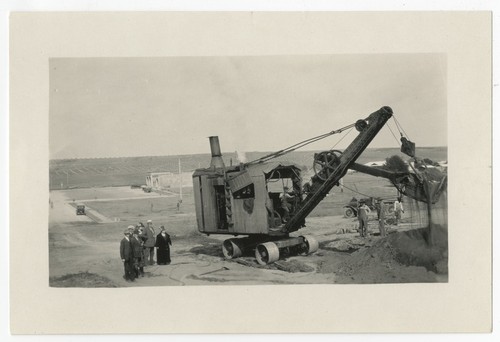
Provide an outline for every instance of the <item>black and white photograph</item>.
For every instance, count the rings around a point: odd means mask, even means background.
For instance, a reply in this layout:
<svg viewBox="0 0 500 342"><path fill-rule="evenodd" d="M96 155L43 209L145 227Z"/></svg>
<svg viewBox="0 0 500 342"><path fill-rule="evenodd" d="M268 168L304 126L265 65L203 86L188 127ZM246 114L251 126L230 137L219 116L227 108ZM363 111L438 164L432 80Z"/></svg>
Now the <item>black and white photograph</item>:
<svg viewBox="0 0 500 342"><path fill-rule="evenodd" d="M11 334L139 334L450 333L491 331L492 325L492 65L492 14L479 11L342 11L164 11L140 11L136 8L129 12L16 12L9 16L9 207L9 320Z"/></svg>
<svg viewBox="0 0 500 342"><path fill-rule="evenodd" d="M165 58L55 58L50 60L50 111L49 118L50 160L49 237L50 285L54 287L92 287L279 284L356 284L444 282L448 280L446 57L439 54L367 54L359 55L177 57Z"/></svg>

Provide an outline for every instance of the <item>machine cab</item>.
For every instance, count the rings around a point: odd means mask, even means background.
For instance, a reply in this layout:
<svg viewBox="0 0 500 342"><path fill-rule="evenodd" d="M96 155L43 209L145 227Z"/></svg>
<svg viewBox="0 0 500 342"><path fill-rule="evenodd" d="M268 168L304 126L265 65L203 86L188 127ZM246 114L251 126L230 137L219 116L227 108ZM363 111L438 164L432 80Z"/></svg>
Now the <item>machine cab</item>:
<svg viewBox="0 0 500 342"><path fill-rule="evenodd" d="M223 162L217 137L210 137L212 159L209 168L197 169L193 174L193 191L196 211L198 230L206 234L258 235L283 234L280 228L292 216L302 200L302 194L300 170L295 164L282 162L272 162L247 165L242 164L226 167Z"/></svg>
<svg viewBox="0 0 500 342"><path fill-rule="evenodd" d="M222 170L212 169L197 169L193 175L193 185L198 226L199 231L208 234L212 233L237 235L272 234L279 231L279 227L286 223L298 208L302 200L300 169L295 164L275 162L253 165L246 167L229 167Z"/></svg>

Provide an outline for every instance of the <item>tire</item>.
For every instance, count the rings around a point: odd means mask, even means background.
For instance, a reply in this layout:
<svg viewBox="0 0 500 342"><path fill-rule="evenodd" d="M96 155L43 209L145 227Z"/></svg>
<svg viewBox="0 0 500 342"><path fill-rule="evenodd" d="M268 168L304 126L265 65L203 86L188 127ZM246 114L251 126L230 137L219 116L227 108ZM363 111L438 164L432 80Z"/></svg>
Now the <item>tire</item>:
<svg viewBox="0 0 500 342"><path fill-rule="evenodd" d="M351 218L356 217L356 213L353 208L349 207L345 207L344 210L344 217L349 218Z"/></svg>

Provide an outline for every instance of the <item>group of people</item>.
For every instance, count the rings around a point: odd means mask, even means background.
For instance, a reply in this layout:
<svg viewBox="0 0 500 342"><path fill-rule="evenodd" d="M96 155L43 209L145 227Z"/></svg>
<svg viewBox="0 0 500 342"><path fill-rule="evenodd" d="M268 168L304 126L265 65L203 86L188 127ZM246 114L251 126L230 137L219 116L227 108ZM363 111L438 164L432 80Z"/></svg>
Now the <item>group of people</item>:
<svg viewBox="0 0 500 342"><path fill-rule="evenodd" d="M170 247L172 244L170 236L166 231L163 225L160 228L160 232L156 235L152 220L148 220L145 227L141 221L135 226L130 224L124 232L124 237L120 243L120 256L124 266L124 279L127 281L134 281L138 278L144 276L144 267L150 265L155 265L155 249L156 247L157 261L157 265L167 265L171 263L170 254Z"/></svg>
<svg viewBox="0 0 500 342"><path fill-rule="evenodd" d="M368 232L367 230L368 226L368 215L371 211L369 207L366 205L365 201L361 200L358 207L358 211L359 231L361 237L368 237ZM386 206L382 199L378 199L375 206L377 213L377 217L379 224L380 237L385 237L387 233L385 227L385 222ZM394 202L394 210L396 221L396 226L398 226L401 219L402 214L404 211L401 197L397 197L399 198Z"/></svg>

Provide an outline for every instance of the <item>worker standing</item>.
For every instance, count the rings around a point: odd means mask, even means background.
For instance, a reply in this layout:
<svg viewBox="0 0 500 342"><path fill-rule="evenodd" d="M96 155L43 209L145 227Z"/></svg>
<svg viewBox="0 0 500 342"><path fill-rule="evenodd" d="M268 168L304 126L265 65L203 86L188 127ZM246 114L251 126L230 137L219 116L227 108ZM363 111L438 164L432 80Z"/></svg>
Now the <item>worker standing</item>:
<svg viewBox="0 0 500 342"><path fill-rule="evenodd" d="M386 211L385 205L381 199L379 199L376 205L377 213L379 224L380 235L381 237L385 237L386 236L385 223L385 209Z"/></svg>
<svg viewBox="0 0 500 342"><path fill-rule="evenodd" d="M360 201L358 209L359 230L361 238L362 237L367 237L368 235L368 230L367 232L368 224L368 215L370 212L370 208L366 205L364 201Z"/></svg>
<svg viewBox="0 0 500 342"><path fill-rule="evenodd" d="M133 252L133 248L130 241L130 232L128 228L124 232L124 237L120 243L120 257L123 263L124 267L124 279L128 282L135 280L135 273L133 267L134 256Z"/></svg>
<svg viewBox="0 0 500 342"><path fill-rule="evenodd" d="M144 277L144 249L143 245L146 238L143 234L142 228L138 226L133 231L132 236L130 239L133 248L134 256L134 268L137 279L139 276Z"/></svg>
<svg viewBox="0 0 500 342"><path fill-rule="evenodd" d="M394 209L396 220L396 226L398 226L402 216L402 213L404 213L404 210L401 197L398 197L396 201L394 203Z"/></svg>
<svg viewBox="0 0 500 342"><path fill-rule="evenodd" d="M147 238L144 243L144 261L146 265L154 265L155 263L154 259L156 238L155 230L153 226L152 220L147 220L147 222L146 226L144 230L144 233Z"/></svg>
<svg viewBox="0 0 500 342"><path fill-rule="evenodd" d="M292 208L292 204L291 203L294 198L294 196L289 193L289 187L285 186L282 193L280 194L281 208L283 211L282 221L285 223L290 219L290 212Z"/></svg>

